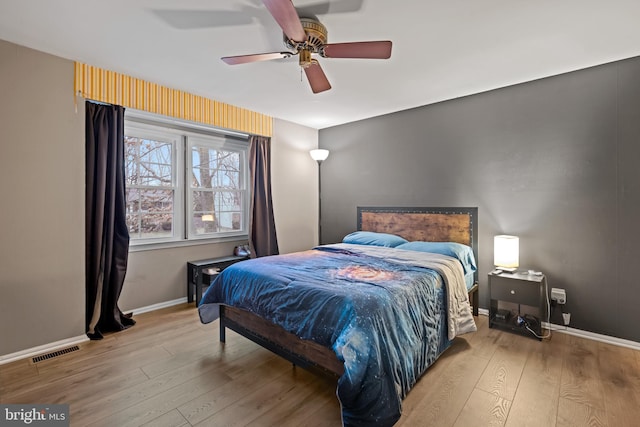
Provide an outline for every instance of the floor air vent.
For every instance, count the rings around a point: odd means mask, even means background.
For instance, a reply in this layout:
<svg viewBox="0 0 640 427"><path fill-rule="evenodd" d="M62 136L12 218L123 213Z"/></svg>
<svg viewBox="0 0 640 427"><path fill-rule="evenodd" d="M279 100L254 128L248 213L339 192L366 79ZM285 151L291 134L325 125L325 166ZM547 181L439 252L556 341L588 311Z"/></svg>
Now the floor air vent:
<svg viewBox="0 0 640 427"><path fill-rule="evenodd" d="M67 348L48 353L43 355L37 356L32 358L32 363L37 363L42 361L51 359L65 354L79 350L79 346L73 346L68 348Z"/></svg>

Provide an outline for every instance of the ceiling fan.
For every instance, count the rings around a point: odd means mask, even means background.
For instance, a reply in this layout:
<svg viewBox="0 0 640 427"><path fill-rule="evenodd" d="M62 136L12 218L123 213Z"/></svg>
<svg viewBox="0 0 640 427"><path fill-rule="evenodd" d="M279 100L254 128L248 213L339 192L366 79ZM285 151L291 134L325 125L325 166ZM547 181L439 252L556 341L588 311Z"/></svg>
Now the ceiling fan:
<svg viewBox="0 0 640 427"><path fill-rule="evenodd" d="M299 64L305 72L313 93L318 93L331 89L331 86L319 63L311 54L317 54L325 58L387 59L391 56L392 41L370 41L327 44L327 28L315 18L300 18L291 0L261 0L284 32L284 40L285 46L293 51L277 52L232 56L220 58L227 64L233 65L270 60L287 58L295 55L299 55Z"/></svg>

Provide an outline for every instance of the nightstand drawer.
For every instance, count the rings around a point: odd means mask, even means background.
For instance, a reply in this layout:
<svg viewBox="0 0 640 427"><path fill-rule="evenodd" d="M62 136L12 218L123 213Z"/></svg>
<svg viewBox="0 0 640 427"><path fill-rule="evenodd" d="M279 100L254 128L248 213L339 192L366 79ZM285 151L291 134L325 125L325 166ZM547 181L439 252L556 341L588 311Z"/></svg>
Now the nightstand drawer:
<svg viewBox="0 0 640 427"><path fill-rule="evenodd" d="M491 299L528 305L536 307L539 305L540 297L540 288L537 284L525 281L510 278L506 278L498 276L491 277L490 288Z"/></svg>

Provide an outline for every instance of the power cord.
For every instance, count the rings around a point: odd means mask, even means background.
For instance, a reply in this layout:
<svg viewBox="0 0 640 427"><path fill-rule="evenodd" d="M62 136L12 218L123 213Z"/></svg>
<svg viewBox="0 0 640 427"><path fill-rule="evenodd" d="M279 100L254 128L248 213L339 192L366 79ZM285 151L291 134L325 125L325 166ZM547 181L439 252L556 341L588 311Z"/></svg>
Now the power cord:
<svg viewBox="0 0 640 427"><path fill-rule="evenodd" d="M522 318L518 315L518 321L522 320L523 324L527 330L537 338L542 339L551 338L551 330L549 329L547 335L539 335L530 327L529 322L527 322L526 318ZM550 303L548 289L548 284L545 278L545 291L547 307L547 324L550 324ZM542 330L542 325L541 328Z"/></svg>

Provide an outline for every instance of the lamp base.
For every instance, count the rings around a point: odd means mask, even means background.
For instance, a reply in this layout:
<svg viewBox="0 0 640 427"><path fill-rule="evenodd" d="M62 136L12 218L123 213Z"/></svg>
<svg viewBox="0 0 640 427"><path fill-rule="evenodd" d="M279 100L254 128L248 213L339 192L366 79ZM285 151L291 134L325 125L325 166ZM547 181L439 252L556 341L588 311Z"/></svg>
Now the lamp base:
<svg viewBox="0 0 640 427"><path fill-rule="evenodd" d="M499 270L503 272L504 273L508 273L512 274L516 272L517 270L517 268L513 267L496 267L496 270Z"/></svg>

